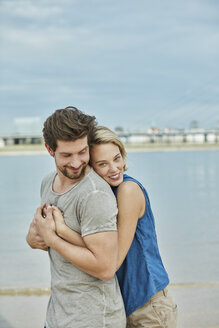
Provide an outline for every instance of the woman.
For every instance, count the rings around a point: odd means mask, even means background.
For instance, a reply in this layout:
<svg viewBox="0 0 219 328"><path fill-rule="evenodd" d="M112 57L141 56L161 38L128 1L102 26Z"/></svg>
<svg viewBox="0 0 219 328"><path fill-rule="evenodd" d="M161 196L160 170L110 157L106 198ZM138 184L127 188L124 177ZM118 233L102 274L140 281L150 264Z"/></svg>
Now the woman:
<svg viewBox="0 0 219 328"><path fill-rule="evenodd" d="M175 328L177 319L177 308L166 288L169 283L169 279L161 259L158 248L153 215L147 193L143 186L135 179L124 174L126 153L124 146L118 136L108 128L99 126L96 130L95 134L91 143L91 164L96 172L107 182L110 184L114 193L117 198L118 210L118 251L117 275L123 298L126 311L128 328L141 327L159 328L163 327L170 328ZM80 235L73 231L65 225L61 212L54 206L54 217L57 232L61 237L70 242L81 246L85 246L83 240Z"/></svg>

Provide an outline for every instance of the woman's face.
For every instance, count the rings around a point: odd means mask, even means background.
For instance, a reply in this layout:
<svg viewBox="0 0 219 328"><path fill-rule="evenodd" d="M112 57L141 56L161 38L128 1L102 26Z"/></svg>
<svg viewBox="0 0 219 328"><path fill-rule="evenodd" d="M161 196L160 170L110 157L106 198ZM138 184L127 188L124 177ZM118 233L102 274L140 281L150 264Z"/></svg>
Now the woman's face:
<svg viewBox="0 0 219 328"><path fill-rule="evenodd" d="M123 173L124 161L120 152L119 147L112 143L107 143L105 144L101 144L93 146L91 150L91 164L95 171L108 183L112 186L118 186L123 180Z"/></svg>

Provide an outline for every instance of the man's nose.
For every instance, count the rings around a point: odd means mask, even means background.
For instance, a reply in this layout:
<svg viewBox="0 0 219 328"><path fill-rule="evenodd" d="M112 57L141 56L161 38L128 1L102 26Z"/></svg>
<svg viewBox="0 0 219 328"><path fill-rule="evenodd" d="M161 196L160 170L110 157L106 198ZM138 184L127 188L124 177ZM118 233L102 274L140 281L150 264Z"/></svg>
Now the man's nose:
<svg viewBox="0 0 219 328"><path fill-rule="evenodd" d="M81 164L81 162L79 158L77 157L75 157L71 159L71 163L70 164L72 168L79 168Z"/></svg>

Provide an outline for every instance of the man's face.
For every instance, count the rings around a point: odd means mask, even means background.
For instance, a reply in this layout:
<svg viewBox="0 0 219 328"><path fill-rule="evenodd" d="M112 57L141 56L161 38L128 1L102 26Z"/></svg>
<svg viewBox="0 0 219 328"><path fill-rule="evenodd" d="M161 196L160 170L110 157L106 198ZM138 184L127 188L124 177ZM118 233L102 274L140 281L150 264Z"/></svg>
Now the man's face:
<svg viewBox="0 0 219 328"><path fill-rule="evenodd" d="M65 141L57 140L57 147L55 152L49 153L54 157L57 169L57 171L66 177L72 180L79 181L83 177L86 172L86 169L88 165L89 159L89 149L88 145L87 136L81 138L74 141Z"/></svg>

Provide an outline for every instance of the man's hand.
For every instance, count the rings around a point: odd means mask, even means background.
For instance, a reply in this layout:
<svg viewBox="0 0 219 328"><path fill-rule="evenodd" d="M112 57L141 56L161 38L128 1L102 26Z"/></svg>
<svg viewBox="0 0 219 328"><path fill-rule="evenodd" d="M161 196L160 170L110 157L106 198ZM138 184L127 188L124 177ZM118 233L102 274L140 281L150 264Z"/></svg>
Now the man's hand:
<svg viewBox="0 0 219 328"><path fill-rule="evenodd" d="M55 222L53 218L53 208L50 206L47 207L46 212L46 218L44 209L45 205L41 205L37 210L34 217L34 223L36 227L38 233L41 237L47 246L50 246L51 244L57 236L55 230L56 229Z"/></svg>
<svg viewBox="0 0 219 328"><path fill-rule="evenodd" d="M36 225L35 221L33 220L30 225L29 230L27 235L26 240L30 247L34 249L40 249L46 251L48 250L48 248L41 236L39 234Z"/></svg>

